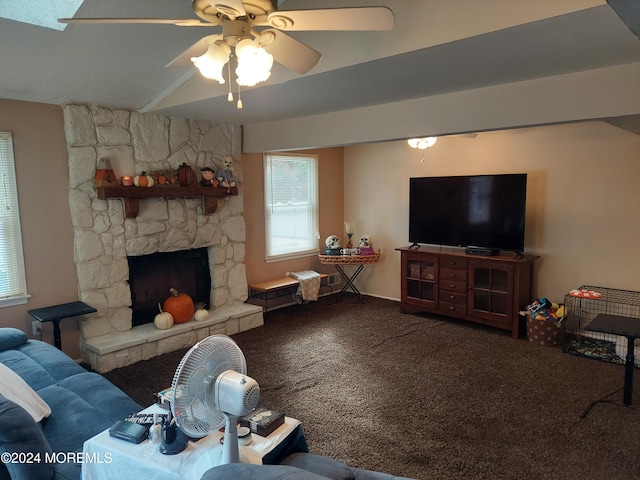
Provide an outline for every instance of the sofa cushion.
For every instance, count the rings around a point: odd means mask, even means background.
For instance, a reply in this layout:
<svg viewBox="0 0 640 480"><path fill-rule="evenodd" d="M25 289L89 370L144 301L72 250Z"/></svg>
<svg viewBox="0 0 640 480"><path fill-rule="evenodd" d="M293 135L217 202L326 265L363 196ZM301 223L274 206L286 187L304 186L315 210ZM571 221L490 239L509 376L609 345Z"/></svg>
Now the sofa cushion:
<svg viewBox="0 0 640 480"><path fill-rule="evenodd" d="M56 384L38 390L39 395L50 405L52 412L51 416L43 424L44 432L53 450L57 452L68 452L81 451L84 441L112 426L115 422L124 418L128 415L140 411L142 408L123 392L99 374L85 371L61 380Z"/></svg>
<svg viewBox="0 0 640 480"><path fill-rule="evenodd" d="M51 410L47 404L42 399L22 378L4 364L0 363L0 394L6 398L18 404L28 412L36 422L40 422L43 418L47 417L51 414Z"/></svg>
<svg viewBox="0 0 640 480"><path fill-rule="evenodd" d="M23 455L24 461L4 462L7 469L13 480L29 480L38 479L47 480L52 478L54 474L54 465L45 459L46 455L51 455L52 451L39 424L35 422L29 413L17 404L0 395L0 452L18 455Z"/></svg>
<svg viewBox="0 0 640 480"><path fill-rule="evenodd" d="M2 351L16 348L28 341L27 335L22 331L15 328L5 327L0 329L0 351Z"/></svg>
<svg viewBox="0 0 640 480"><path fill-rule="evenodd" d="M231 479L236 480L327 480L326 478L304 470L289 466L279 465L261 465L239 464L230 464L228 465L222 465L209 469L201 478L201 480L227 480Z"/></svg>

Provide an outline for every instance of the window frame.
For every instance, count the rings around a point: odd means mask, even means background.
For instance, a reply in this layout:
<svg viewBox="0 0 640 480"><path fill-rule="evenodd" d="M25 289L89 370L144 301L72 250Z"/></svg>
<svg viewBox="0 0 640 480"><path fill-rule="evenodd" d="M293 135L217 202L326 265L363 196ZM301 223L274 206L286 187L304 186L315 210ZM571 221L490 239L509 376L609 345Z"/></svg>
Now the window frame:
<svg viewBox="0 0 640 480"><path fill-rule="evenodd" d="M6 261L9 290L0 292L0 308L28 303L27 302L30 296L27 292L27 287L18 198L17 180L15 166L15 156L13 146L13 132L0 131L0 190L3 194L0 203L0 230L7 230L6 245L1 245L0 250L6 247L5 258L0 258L0 270Z"/></svg>
<svg viewBox="0 0 640 480"><path fill-rule="evenodd" d="M263 153L264 195L265 261L267 263L317 255L319 251L319 165L319 156L310 154L273 152ZM270 248L271 242L271 235L270 210L271 206L270 201L273 181L268 177L268 163L275 158L285 158L287 157L298 160L303 160L309 163L310 175L309 181L311 184L308 190L309 203L308 207L310 211L308 239L309 243L308 248L297 250L293 250L281 253L273 253Z"/></svg>

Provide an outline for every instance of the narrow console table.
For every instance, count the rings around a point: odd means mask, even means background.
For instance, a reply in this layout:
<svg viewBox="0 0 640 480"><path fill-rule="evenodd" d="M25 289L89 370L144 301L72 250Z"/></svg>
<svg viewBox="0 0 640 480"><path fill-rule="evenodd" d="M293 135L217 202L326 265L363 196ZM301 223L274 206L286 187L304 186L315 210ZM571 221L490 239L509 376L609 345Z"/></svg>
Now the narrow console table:
<svg viewBox="0 0 640 480"><path fill-rule="evenodd" d="M32 317L41 322L53 322L54 344L61 351L61 335L59 323L63 319L96 312L96 309L80 301L67 303L43 308L28 310L28 312Z"/></svg>
<svg viewBox="0 0 640 480"><path fill-rule="evenodd" d="M355 285L354 282L363 269L366 264L374 264L379 261L380 253L372 255L318 255L320 263L327 265L334 265L340 275L345 282L345 284L339 293L336 303L339 302L345 292L349 290L356 294L361 303L364 303L361 294ZM348 265L358 267L353 271L351 275L347 274L342 267Z"/></svg>
<svg viewBox="0 0 640 480"><path fill-rule="evenodd" d="M623 390L623 405L628 406L632 405L633 383L633 378L635 363L634 347L635 339L640 337L640 318L621 316L606 314L598 314L585 328L586 330L603 333L618 335L626 337L628 341L628 346L625 361L625 376ZM592 402L582 414L580 418L584 418L595 404L603 401L612 394L609 394L602 399Z"/></svg>

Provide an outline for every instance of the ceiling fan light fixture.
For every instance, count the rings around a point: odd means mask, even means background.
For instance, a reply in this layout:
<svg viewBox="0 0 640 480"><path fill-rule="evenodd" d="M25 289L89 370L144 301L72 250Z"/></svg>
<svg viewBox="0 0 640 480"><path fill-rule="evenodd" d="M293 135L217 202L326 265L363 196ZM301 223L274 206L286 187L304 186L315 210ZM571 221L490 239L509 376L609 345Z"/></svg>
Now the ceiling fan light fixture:
<svg viewBox="0 0 640 480"><path fill-rule="evenodd" d="M273 56L251 39L243 39L236 45L235 50L238 64L236 69L237 81L238 85L245 86L253 86L259 83L267 80L270 76L273 63Z"/></svg>
<svg viewBox="0 0 640 480"><path fill-rule="evenodd" d="M204 77L218 81L221 85L225 83L224 77L222 75L222 69L229 60L231 50L226 42L217 42L209 45L207 52L198 57L193 57L190 59Z"/></svg>
<svg viewBox="0 0 640 480"><path fill-rule="evenodd" d="M423 150L432 146L436 143L438 137L426 137L424 138L416 138L408 139L408 145L412 148Z"/></svg>

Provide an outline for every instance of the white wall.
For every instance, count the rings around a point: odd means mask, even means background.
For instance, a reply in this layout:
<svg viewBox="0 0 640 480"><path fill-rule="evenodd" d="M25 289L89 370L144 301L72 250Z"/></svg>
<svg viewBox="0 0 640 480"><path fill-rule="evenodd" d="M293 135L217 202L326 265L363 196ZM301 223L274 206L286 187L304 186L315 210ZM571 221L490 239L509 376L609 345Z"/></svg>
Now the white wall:
<svg viewBox="0 0 640 480"><path fill-rule="evenodd" d="M356 283L363 293L395 299L400 297L400 260L395 248L408 245L408 181L409 177L501 173L528 173L527 210L525 251L542 256L537 265L537 295L561 301L566 292L583 284L640 291L640 137L602 122L591 122L482 133L476 138L442 137L433 147L422 152L410 149L404 141L345 147L344 167L345 217L358 222L356 236L366 233L373 235L383 255L379 264L366 267Z"/></svg>

